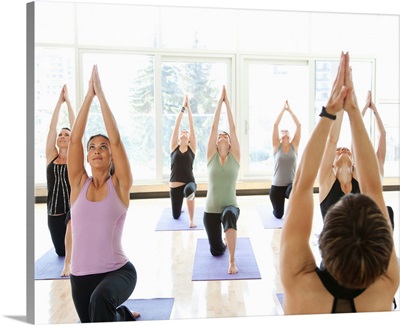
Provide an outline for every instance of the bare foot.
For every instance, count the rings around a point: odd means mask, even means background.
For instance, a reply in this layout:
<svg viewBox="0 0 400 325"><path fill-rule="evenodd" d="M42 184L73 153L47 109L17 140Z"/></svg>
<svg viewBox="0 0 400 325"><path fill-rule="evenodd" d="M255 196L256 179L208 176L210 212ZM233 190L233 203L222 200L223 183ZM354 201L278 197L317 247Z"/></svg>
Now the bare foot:
<svg viewBox="0 0 400 325"><path fill-rule="evenodd" d="M140 313L135 311L131 311L132 315L136 318L135 319L139 317L140 317Z"/></svg>
<svg viewBox="0 0 400 325"><path fill-rule="evenodd" d="M236 266L235 261L234 259L230 261L228 270L228 274L234 274L238 273L238 268Z"/></svg>
<svg viewBox="0 0 400 325"><path fill-rule="evenodd" d="M68 265L64 265L64 267L60 275L62 277L69 277L70 275L70 270L69 263Z"/></svg>
<svg viewBox="0 0 400 325"><path fill-rule="evenodd" d="M191 220L189 227L191 228L195 228L198 226L192 221Z"/></svg>

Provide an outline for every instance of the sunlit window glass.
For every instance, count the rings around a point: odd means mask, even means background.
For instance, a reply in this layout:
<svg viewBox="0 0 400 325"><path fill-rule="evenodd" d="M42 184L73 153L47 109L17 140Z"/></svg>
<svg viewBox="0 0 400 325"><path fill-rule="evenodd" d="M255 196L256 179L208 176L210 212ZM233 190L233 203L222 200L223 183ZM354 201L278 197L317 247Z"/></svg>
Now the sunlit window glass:
<svg viewBox="0 0 400 325"><path fill-rule="evenodd" d="M227 71L228 67L225 62L203 62L164 62L162 65L162 96L163 118L162 140L163 156L163 176L168 178L170 171L170 141L177 115L181 109L184 97L187 94L189 98L190 105L193 115L195 129L198 147L194 166L194 172L196 177L205 177L206 173L206 148L216 106L222 91L222 86L227 84ZM189 129L187 113L185 113L180 129ZM226 114L221 113L221 125L227 125Z"/></svg>
<svg viewBox="0 0 400 325"><path fill-rule="evenodd" d="M298 64L276 64L272 62L265 61L263 62L256 62L248 64L248 81L249 119L246 125L246 131L248 132L249 162L249 167L248 176L272 177L273 169L272 133L274 123L287 99L291 108L301 122L303 130L307 130L308 122L308 89L309 85L308 78L308 67L306 63ZM295 125L292 119L287 113L283 115L279 128L286 129L293 135L295 129ZM302 139L301 144L306 141Z"/></svg>
<svg viewBox="0 0 400 325"><path fill-rule="evenodd" d="M131 165L134 181L139 181L145 179L150 181L156 179L155 130L154 85L154 56L138 55L86 53L83 56L83 79L86 93L87 86L93 64L97 64L103 88L107 99L118 125L121 136ZM94 134L106 132L98 101L94 100L91 110L84 141Z"/></svg>
<svg viewBox="0 0 400 325"><path fill-rule="evenodd" d="M35 121L35 182L39 184L46 184L46 158L45 154L46 146L46 141L51 119L63 85L67 85L70 100L73 108L77 107L76 106L75 77L75 69L74 50L70 48L43 48L37 47L35 51ZM70 127L68 117L67 107L64 104L61 108L57 128L58 132L63 127Z"/></svg>

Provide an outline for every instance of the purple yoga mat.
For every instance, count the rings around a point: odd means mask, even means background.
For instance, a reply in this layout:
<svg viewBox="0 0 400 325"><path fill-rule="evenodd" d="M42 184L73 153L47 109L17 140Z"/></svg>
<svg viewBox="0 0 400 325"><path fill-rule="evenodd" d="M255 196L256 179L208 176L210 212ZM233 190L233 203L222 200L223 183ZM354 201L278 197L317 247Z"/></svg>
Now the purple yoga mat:
<svg viewBox="0 0 400 325"><path fill-rule="evenodd" d="M203 223L203 219L204 207L195 207L194 221L197 226L198 227L192 228L189 227L189 214L187 209L183 209L183 211L178 219L174 219L172 216L172 211L171 207L167 207L163 209L163 210L157 225L156 227L156 231L168 231L191 230L203 230L204 228Z"/></svg>
<svg viewBox="0 0 400 325"><path fill-rule="evenodd" d="M54 249L50 249L41 257L35 262L35 280L46 280L65 279L69 279L69 277L61 277L60 275L63 269L64 265L64 257L61 257L56 254Z"/></svg>
<svg viewBox="0 0 400 325"><path fill-rule="evenodd" d="M282 228L284 221L284 219L277 219L273 214L272 206L270 205L259 205L258 207L257 205L257 210L262 220L265 229L277 229Z"/></svg>
<svg viewBox="0 0 400 325"><path fill-rule="evenodd" d="M199 238L197 241L192 277L192 281L202 281L225 280L236 280L261 279L260 273L258 267L252 248L251 242L249 238L245 237L243 238L238 238L237 241L235 256L237 265L239 272L235 274L228 274L228 262L229 254L227 250L225 252L222 256L215 257L210 254L208 238Z"/></svg>
<svg viewBox="0 0 400 325"><path fill-rule="evenodd" d="M282 293L277 293L276 295L283 309L284 295L283 293Z"/></svg>
<svg viewBox="0 0 400 325"><path fill-rule="evenodd" d="M123 303L128 309L132 311L136 311L140 313L140 317L136 319L137 321L152 320L169 320L174 302L174 298L155 298L151 299L130 299Z"/></svg>

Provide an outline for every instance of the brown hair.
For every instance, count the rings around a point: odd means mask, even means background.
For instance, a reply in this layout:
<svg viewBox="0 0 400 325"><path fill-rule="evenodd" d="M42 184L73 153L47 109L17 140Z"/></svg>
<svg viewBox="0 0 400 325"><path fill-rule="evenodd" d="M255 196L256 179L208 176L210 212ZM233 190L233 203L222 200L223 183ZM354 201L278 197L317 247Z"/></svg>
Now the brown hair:
<svg viewBox="0 0 400 325"><path fill-rule="evenodd" d="M387 270L393 247L393 239L391 227L376 203L368 196L361 194L348 194L341 198L341 200L331 207L325 216L323 229L319 238L319 248L324 266L339 284L347 288L366 288L376 281L378 277L384 274Z"/></svg>

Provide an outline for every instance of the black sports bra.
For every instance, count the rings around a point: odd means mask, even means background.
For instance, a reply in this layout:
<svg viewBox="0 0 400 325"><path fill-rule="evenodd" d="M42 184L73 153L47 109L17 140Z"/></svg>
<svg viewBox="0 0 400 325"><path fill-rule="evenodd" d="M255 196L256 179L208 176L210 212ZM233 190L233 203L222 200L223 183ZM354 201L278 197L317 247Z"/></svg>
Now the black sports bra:
<svg viewBox="0 0 400 325"><path fill-rule="evenodd" d="M355 298L365 291L365 289L349 289L342 286L332 277L326 269L316 267L315 271L319 277L323 285L334 298L334 300L331 313L344 313L357 312L355 306L354 302L354 298Z"/></svg>

